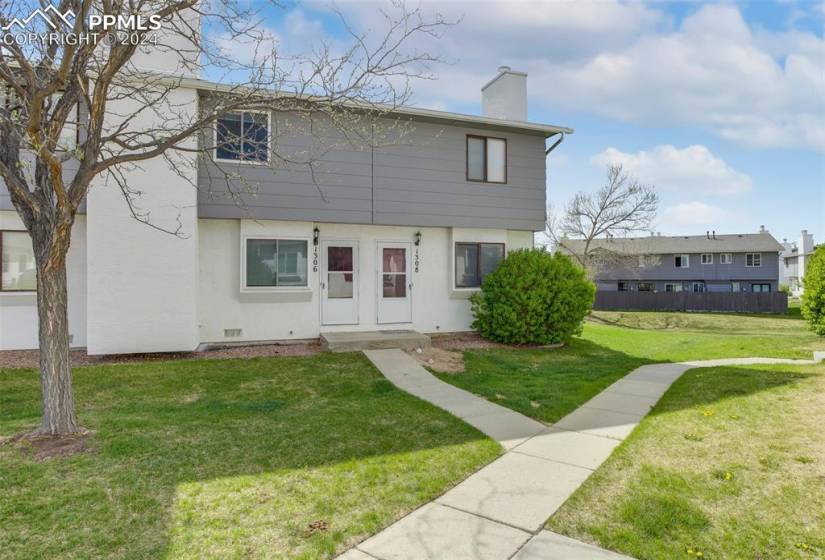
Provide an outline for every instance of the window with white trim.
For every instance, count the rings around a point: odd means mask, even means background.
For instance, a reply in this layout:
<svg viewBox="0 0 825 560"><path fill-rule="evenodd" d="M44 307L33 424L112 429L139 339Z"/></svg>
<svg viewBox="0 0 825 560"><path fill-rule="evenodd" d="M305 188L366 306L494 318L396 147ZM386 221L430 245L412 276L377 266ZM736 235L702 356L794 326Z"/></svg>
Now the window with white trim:
<svg viewBox="0 0 825 560"><path fill-rule="evenodd" d="M689 268L689 255L685 254L681 254L679 255L675 255L674 259L675 267L678 268Z"/></svg>
<svg viewBox="0 0 825 560"><path fill-rule="evenodd" d="M771 293L771 283L755 283L751 285L751 291L755 293Z"/></svg>
<svg viewBox="0 0 825 560"><path fill-rule="evenodd" d="M640 292L655 292L655 284L652 282L637 282L637 290Z"/></svg>
<svg viewBox="0 0 825 560"><path fill-rule="evenodd" d="M680 283L667 283L663 286L665 286L665 292L681 292L682 290L682 284Z"/></svg>
<svg viewBox="0 0 825 560"><path fill-rule="evenodd" d="M629 291L629 283L626 281L619 281L617 285L617 290L622 292Z"/></svg>
<svg viewBox="0 0 825 560"><path fill-rule="evenodd" d="M704 282L693 282L691 288L692 286L692 291L698 293L702 293L706 291L706 286Z"/></svg>
<svg viewBox="0 0 825 560"><path fill-rule="evenodd" d="M471 288L480 287L486 275L494 271L505 256L505 243L480 243L458 242L455 245L455 288Z"/></svg>
<svg viewBox="0 0 825 560"><path fill-rule="evenodd" d="M249 238L245 242L245 276L243 285L247 288L308 287L308 241L303 239L283 239Z"/></svg>
<svg viewBox="0 0 825 560"><path fill-rule="evenodd" d="M719 259L720 257L720 264L732 264L733 259L732 258L732 254L730 253L721 253Z"/></svg>
<svg viewBox="0 0 825 560"><path fill-rule="evenodd" d="M7 292L36 291L36 268L31 236L25 231L0 231L0 254L2 254L2 268L0 268L0 291Z"/></svg>
<svg viewBox="0 0 825 560"><path fill-rule="evenodd" d="M746 267L757 267L761 266L761 253L746 253Z"/></svg>
<svg viewBox="0 0 825 560"><path fill-rule="evenodd" d="M215 160L226 161L261 163L266 163L269 159L269 138L270 120L268 112L245 111L243 112L232 112L221 115L217 120L215 134Z"/></svg>
<svg viewBox="0 0 825 560"><path fill-rule="evenodd" d="M498 183L507 183L507 139L468 135L466 139L467 144L466 151L466 180L471 181Z"/></svg>
<svg viewBox="0 0 825 560"><path fill-rule="evenodd" d="M706 265L713 264L713 254L711 253L703 253L705 254L701 254L701 264Z"/></svg>

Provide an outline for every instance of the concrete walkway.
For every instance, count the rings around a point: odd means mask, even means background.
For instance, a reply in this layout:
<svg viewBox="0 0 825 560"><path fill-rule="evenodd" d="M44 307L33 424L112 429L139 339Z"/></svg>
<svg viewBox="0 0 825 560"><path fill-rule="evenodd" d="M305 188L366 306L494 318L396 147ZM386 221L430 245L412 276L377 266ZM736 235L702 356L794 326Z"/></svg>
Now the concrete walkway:
<svg viewBox="0 0 825 560"><path fill-rule="evenodd" d="M814 360L795 360L752 358L646 365L635 370L550 427L439 380L402 350L365 350L368 359L395 385L454 414L500 443L506 451L503 455L433 501L421 507L338 557L343 560L407 560L430 559L461 560L625 560L629 557L595 547L543 529L544 523L633 430L675 380L691 367L750 364L813 364L825 358L825 352L814 354Z"/></svg>

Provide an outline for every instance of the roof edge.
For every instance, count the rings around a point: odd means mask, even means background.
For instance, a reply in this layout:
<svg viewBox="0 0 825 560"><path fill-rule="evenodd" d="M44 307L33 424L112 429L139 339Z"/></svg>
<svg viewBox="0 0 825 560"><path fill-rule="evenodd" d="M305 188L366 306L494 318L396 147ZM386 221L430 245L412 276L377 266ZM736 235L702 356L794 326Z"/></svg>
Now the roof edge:
<svg viewBox="0 0 825 560"><path fill-rule="evenodd" d="M469 124L475 124L541 133L547 137L562 133L567 134L573 134L575 129L550 124L500 119L483 116L405 106L393 107L377 104L373 105L349 103L353 108L360 108L366 110L386 110L389 114L407 115L413 117L427 118L458 122ZM242 86L217 83L199 78L171 77L181 87L186 87L206 92L227 93L244 90ZM291 93L275 90L266 90L272 95L287 96Z"/></svg>

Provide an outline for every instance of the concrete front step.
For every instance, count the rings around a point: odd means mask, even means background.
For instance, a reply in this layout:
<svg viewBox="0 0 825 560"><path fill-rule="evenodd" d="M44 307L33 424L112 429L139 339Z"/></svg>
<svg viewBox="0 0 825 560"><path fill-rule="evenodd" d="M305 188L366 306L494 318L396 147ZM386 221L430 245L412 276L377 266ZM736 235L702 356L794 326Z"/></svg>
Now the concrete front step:
<svg viewBox="0 0 825 560"><path fill-rule="evenodd" d="M344 332L330 332L321 334L321 343L323 349L333 352L348 352L378 349L394 349L413 350L419 348L428 348L431 343L430 336L411 330L388 330L386 331Z"/></svg>

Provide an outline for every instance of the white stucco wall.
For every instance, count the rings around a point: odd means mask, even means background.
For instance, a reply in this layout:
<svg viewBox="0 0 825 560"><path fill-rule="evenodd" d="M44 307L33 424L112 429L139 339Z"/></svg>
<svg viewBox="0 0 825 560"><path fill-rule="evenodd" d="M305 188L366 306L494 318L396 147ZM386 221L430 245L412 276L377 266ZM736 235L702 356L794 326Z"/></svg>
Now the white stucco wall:
<svg viewBox="0 0 825 560"><path fill-rule="evenodd" d="M88 265L88 353L93 354L128 353L193 350L198 345L197 280L198 231L195 166L192 154L170 153L175 170L162 158L155 158L123 171L131 189L142 193L136 201L141 212L150 212L151 223L162 228L175 230L180 220L180 236L176 237L138 222L131 216L123 195L115 183L102 177L93 183L87 199ZM176 112L197 110L196 90L178 88L171 93L167 104ZM162 118L173 118L173 112L164 117L161 107L143 111L129 126L134 130L145 130ZM123 100L110 104L107 125L112 126L118 122L117 114L130 114L141 100Z"/></svg>
<svg viewBox="0 0 825 560"><path fill-rule="evenodd" d="M86 216L78 215L72 230L72 241L67 257L67 280L69 325L72 347L85 347L86 341ZM27 349L34 349L38 347L38 327L36 294L32 292L16 293L0 292L0 350ZM23 224L15 211L0 211L0 230L24 230Z"/></svg>
<svg viewBox="0 0 825 560"><path fill-rule="evenodd" d="M198 287L199 335L201 342L252 341L314 338L322 331L342 331L410 328L427 333L465 331L470 329L469 292L452 288L453 276L452 246L455 241L478 241L505 242L507 250L533 246L532 232L498 230L479 230L326 224L318 224L321 242L331 240L358 241L358 273L359 325L322 326L319 293L320 272L309 270L308 290L285 293L241 293L241 235L252 235L312 238L313 222L227 220L199 220L199 282ZM389 241L412 242L418 230L422 235L419 251L419 273L412 272L412 324L377 324L378 255L377 243ZM225 338L224 329L243 329L240 337Z"/></svg>

